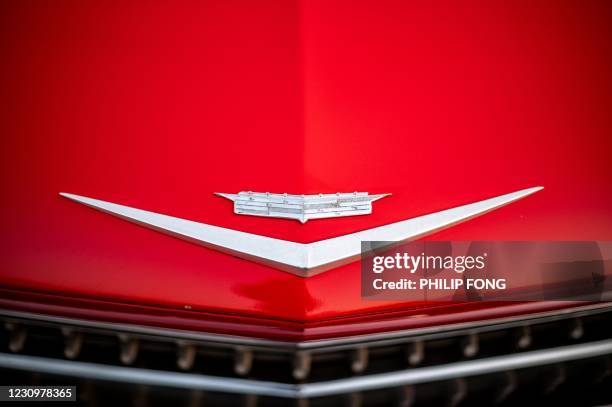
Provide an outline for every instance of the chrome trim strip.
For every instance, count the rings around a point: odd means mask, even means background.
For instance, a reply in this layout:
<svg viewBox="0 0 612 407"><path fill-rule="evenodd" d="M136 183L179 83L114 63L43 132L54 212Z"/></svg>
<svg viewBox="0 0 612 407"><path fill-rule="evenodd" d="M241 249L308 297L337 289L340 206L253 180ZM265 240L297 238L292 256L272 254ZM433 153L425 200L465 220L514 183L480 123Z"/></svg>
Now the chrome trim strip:
<svg viewBox="0 0 612 407"><path fill-rule="evenodd" d="M220 377L115 366L12 354L0 353L0 367L11 369L40 372L75 377L167 387L181 388L288 398L308 398L328 396L444 380L480 375L564 362L612 354L612 339L602 341L474 360L414 369L407 369L393 372L304 384L292 384Z"/></svg>
<svg viewBox="0 0 612 407"><path fill-rule="evenodd" d="M222 345L237 345L278 349L278 347L289 348L295 348L295 343L290 341L270 340L255 338L202 332L165 328L153 327L142 325L137 325L87 320L67 317L55 316L25 312L0 309L0 317L31 320L42 322L48 324L54 324L71 325L95 329L117 331L158 337L163 336L173 340L178 339L190 340Z"/></svg>
<svg viewBox="0 0 612 407"><path fill-rule="evenodd" d="M328 339L307 341L298 343L298 347L302 349L315 349L324 347L326 351L335 351L357 345L366 345L374 343L378 347L403 342L412 337L418 337L423 340L454 336L475 332L484 332L521 326L527 323L535 324L555 321L564 319L596 314L612 310L612 303L598 303L585 306L581 306L500 318L433 326L411 329Z"/></svg>
<svg viewBox="0 0 612 407"><path fill-rule="evenodd" d="M274 352L289 352L297 350L334 351L346 348L371 344L378 346L389 345L405 341L409 338L417 336L424 339L430 339L442 337L459 335L476 330L481 332L520 326L526 323L539 323L555 321L570 317L578 317L586 315L591 315L612 310L612 303L599 303L515 316L451 324L378 333L349 336L345 337L297 342L264 339L175 329L96 321L0 309L0 315L8 318L25 319L43 322L79 326L95 329L119 331L158 337L162 336L171 339L183 339L204 342L212 346L244 345L256 349Z"/></svg>
<svg viewBox="0 0 612 407"><path fill-rule="evenodd" d="M10 369L82 378L155 386L225 392L229 393L254 394L282 397L296 397L295 385L272 382L268 382L184 373L117 366L75 361L70 361L34 356L0 353L0 367Z"/></svg>
<svg viewBox="0 0 612 407"><path fill-rule="evenodd" d="M240 257L266 264L302 277L309 277L331 269L348 262L358 259L361 253L361 242L366 241L397 242L416 239L494 210L539 191L543 187L533 187L473 203L385 225L362 231L306 244L268 237L234 230L179 218L68 193L59 193L64 197L129 221L202 245Z"/></svg>
<svg viewBox="0 0 612 407"><path fill-rule="evenodd" d="M570 361L605 355L612 353L612 339L596 342L514 354L435 366L351 378L302 385L299 392L302 397L316 397L362 391L459 378L538 366Z"/></svg>

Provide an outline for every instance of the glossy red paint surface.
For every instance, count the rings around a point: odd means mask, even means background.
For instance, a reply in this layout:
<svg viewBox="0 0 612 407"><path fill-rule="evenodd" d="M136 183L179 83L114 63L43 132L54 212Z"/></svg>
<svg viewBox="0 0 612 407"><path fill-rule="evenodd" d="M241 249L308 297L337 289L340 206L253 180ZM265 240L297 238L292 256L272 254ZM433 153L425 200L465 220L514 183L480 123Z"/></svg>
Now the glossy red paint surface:
<svg viewBox="0 0 612 407"><path fill-rule="evenodd" d="M258 1L128 2L107 3L6 1L0 5L2 113L2 258L0 284L4 289L175 309L190 308L192 312L311 323L343 317L410 310L431 304L361 301L357 263L307 279L222 254L132 224L58 197L64 191L221 226L305 243L352 232L537 185L546 189L521 201L435 235L431 239L513 239L612 240L612 170L610 164L612 120L612 5L605 2L448 2ZM243 190L300 193L349 191L392 192L393 196L376 202L371 216L311 221L304 225L294 221L233 215L230 203L212 194Z"/></svg>

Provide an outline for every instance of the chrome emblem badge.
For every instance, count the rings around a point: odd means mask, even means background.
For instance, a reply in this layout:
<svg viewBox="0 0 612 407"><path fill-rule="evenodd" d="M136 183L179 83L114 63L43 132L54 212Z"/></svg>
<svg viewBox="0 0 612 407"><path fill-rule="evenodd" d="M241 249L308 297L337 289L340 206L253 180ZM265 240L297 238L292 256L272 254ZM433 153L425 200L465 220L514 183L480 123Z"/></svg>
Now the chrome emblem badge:
<svg viewBox="0 0 612 407"><path fill-rule="evenodd" d="M143 226L245 259L268 265L302 277L309 277L358 259L362 252L362 242L368 241L391 242L401 242L414 240L484 214L540 191L543 187L534 187L432 213L427 214L364 230L308 243L302 243L239 231L185 219L69 193L59 193L63 197ZM376 199L381 196L372 196L367 199Z"/></svg>
<svg viewBox="0 0 612 407"><path fill-rule="evenodd" d="M340 193L331 194L299 195L254 192L248 191L235 194L221 193L216 193L216 195L226 198L234 202L234 214L294 219L304 223L311 219L315 219L350 216L371 214L373 202L391 194L384 194L370 195L366 192Z"/></svg>

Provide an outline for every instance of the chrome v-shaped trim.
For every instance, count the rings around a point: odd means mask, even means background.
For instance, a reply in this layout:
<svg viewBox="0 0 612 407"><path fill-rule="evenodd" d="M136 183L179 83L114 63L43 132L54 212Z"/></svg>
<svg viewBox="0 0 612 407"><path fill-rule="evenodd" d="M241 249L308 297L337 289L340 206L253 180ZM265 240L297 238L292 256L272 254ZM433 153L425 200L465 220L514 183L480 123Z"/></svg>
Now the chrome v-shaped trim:
<svg viewBox="0 0 612 407"><path fill-rule="evenodd" d="M362 241L379 241L398 242L416 239L488 212L525 197L542 189L541 186L518 191L481 201L406 220L393 223L358 232L305 244L248 233L179 218L77 195L66 193L59 193L64 197L119 217L165 233L243 258L266 264L302 277L309 277L359 258Z"/></svg>

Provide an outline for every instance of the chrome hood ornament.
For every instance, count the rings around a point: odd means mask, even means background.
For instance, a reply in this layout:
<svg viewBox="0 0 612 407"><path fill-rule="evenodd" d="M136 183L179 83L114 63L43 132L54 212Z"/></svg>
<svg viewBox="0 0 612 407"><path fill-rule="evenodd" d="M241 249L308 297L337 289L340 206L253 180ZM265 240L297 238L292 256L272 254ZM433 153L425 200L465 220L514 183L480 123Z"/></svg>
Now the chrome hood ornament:
<svg viewBox="0 0 612 407"><path fill-rule="evenodd" d="M391 194L384 194L370 195L366 192L304 195L253 192L249 191L235 194L221 193L214 194L228 199L234 202L234 213L238 214L269 217L295 219L303 223L311 219L315 219L350 216L371 214L373 202Z"/></svg>
<svg viewBox="0 0 612 407"><path fill-rule="evenodd" d="M302 243L269 237L225 228L126 206L68 193L60 193L61 196L138 224L211 248L231 254L235 256L269 265L302 277L309 277L351 261L358 259L361 253L361 242L366 241L401 242L416 239L468 220L509 204L541 190L543 187L533 187L468 204L348 234L309 243Z"/></svg>

